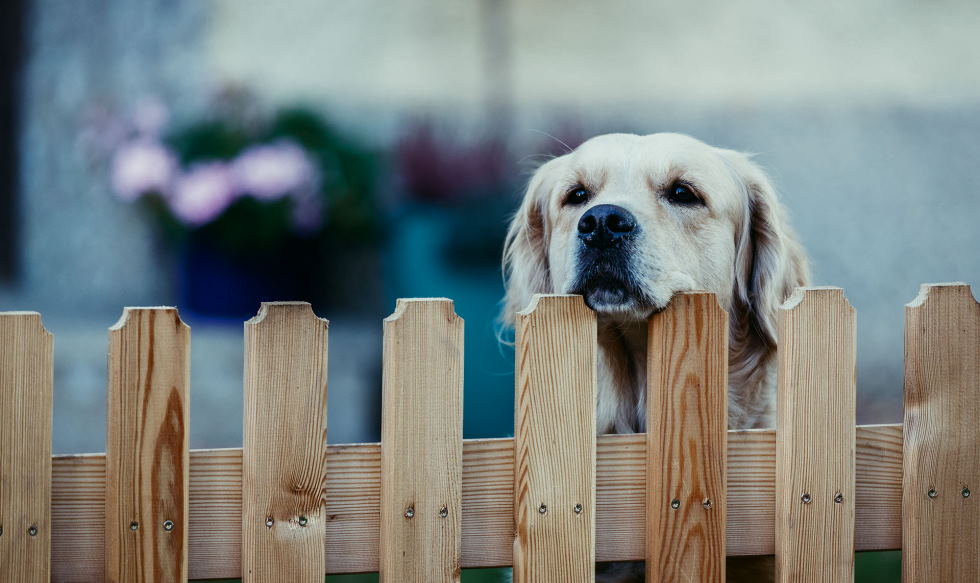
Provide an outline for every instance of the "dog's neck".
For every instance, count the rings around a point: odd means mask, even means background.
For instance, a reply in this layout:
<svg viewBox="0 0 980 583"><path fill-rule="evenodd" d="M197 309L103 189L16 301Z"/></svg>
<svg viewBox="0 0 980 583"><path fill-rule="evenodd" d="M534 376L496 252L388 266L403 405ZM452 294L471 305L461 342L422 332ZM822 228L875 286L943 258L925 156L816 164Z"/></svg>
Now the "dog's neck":
<svg viewBox="0 0 980 583"><path fill-rule="evenodd" d="M627 323L600 318L598 322L598 377L597 428L599 433L630 433L646 431L646 404L648 327L646 322ZM730 343L729 364L729 428L772 427L774 412L775 372L773 365L775 350L749 350L745 339L733 338ZM739 391L731 391L732 386L740 387ZM752 359L746 358L749 354L758 355Z"/></svg>
<svg viewBox="0 0 980 583"><path fill-rule="evenodd" d="M647 322L633 322L611 321L600 318L598 322L598 379L597 428L599 433L629 433L645 431L646 408Z"/></svg>

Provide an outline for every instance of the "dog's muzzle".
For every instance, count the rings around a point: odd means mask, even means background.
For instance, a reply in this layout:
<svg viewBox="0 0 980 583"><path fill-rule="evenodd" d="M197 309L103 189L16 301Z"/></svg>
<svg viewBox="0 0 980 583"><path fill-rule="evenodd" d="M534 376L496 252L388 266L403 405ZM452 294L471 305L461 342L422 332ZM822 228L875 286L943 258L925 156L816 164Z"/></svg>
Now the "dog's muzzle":
<svg viewBox="0 0 980 583"><path fill-rule="evenodd" d="M618 310L637 300L641 293L632 272L633 250L639 228L634 215L623 207L607 204L591 207L583 214L578 223L578 237L580 241L577 278L572 292L583 295L587 306L600 312L609 309Z"/></svg>

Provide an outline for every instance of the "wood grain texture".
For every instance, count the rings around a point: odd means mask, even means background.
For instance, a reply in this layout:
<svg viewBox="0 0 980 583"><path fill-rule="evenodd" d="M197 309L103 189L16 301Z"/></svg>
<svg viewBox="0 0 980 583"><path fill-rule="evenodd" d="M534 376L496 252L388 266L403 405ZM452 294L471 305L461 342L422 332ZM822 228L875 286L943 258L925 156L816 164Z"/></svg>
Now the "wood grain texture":
<svg viewBox="0 0 980 583"><path fill-rule="evenodd" d="M381 444L329 445L327 454L326 513L327 573L377 572L381 469ZM190 529L190 579L241 577L241 449L191 450ZM53 460L52 518L53 526L53 581L97 581L103 579L105 458L102 454L56 456ZM514 534L513 507L513 439L464 440L462 495L462 568L511 565ZM642 560L645 555L644 505L646 482L646 435L602 435L597 438L596 557L598 561ZM727 555L731 556L774 554L775 457L776 445L774 430L741 430L728 432L728 508ZM901 547L902 456L902 425L858 426L857 431L857 499L856 550L893 550Z"/></svg>
<svg viewBox="0 0 980 583"><path fill-rule="evenodd" d="M29 583L49 580L52 533L50 503L51 497L51 451L53 364L53 338L44 328L39 314L31 312L0 312L0 581L13 581Z"/></svg>
<svg viewBox="0 0 980 583"><path fill-rule="evenodd" d="M855 509L855 382L856 330L855 313L840 288L799 288L779 311L777 329L779 344L778 358L776 510L776 579L781 582L816 583L853 581Z"/></svg>
<svg viewBox="0 0 980 583"><path fill-rule="evenodd" d="M244 413L241 544L242 576L244 582L290 581L295 582L321 582L327 569L324 549L327 403L327 346L328 322L315 316L309 304L304 302L263 303L257 316L245 323L245 394Z"/></svg>
<svg viewBox="0 0 980 583"><path fill-rule="evenodd" d="M126 308L119 322L109 330L109 346L105 521L105 577L107 581L121 583L186 581L188 568L189 394L189 366L190 332L174 308Z"/></svg>
<svg viewBox="0 0 980 583"><path fill-rule="evenodd" d="M593 581L595 569L596 383L596 324L594 312L588 309L580 296L552 296L536 295L527 309L518 314L516 333L515 459L514 468L516 538L514 542L514 583L560 583Z"/></svg>
<svg viewBox="0 0 980 583"><path fill-rule="evenodd" d="M652 317L649 324L647 417L646 580L652 582L698 581L704 583L725 582L725 562L727 399L727 352L728 316L711 293L685 293L674 296L668 309Z"/></svg>
<svg viewBox="0 0 980 583"><path fill-rule="evenodd" d="M399 299L394 315L384 321L380 573L380 581L402 583L447 583L460 581L462 447L463 321L455 314L452 301L447 299Z"/></svg>
<svg viewBox="0 0 980 583"><path fill-rule="evenodd" d="M903 558L903 578L906 583L980 581L980 420L980 307L966 284L923 285L918 297L906 307L905 352L905 390Z"/></svg>

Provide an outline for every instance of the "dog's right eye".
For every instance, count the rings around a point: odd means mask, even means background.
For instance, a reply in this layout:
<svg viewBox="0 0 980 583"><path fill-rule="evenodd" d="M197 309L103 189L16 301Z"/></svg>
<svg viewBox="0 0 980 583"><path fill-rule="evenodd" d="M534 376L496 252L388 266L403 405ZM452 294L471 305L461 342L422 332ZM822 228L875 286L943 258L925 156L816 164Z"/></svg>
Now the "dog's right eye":
<svg viewBox="0 0 980 583"><path fill-rule="evenodd" d="M589 191L585 188L581 186L577 186L568 191L565 200L565 204L578 205L587 202L589 195Z"/></svg>

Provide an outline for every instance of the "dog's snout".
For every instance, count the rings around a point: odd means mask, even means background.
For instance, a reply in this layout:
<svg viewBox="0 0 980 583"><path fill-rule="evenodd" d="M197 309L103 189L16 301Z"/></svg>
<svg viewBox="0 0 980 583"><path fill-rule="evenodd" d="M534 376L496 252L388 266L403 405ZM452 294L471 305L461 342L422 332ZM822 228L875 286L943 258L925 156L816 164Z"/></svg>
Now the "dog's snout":
<svg viewBox="0 0 980 583"><path fill-rule="evenodd" d="M620 243L623 239L632 235L636 228L636 222L634 216L626 209L616 205L604 204L592 207L583 214L578 223L579 237L585 245L595 248L608 248Z"/></svg>

